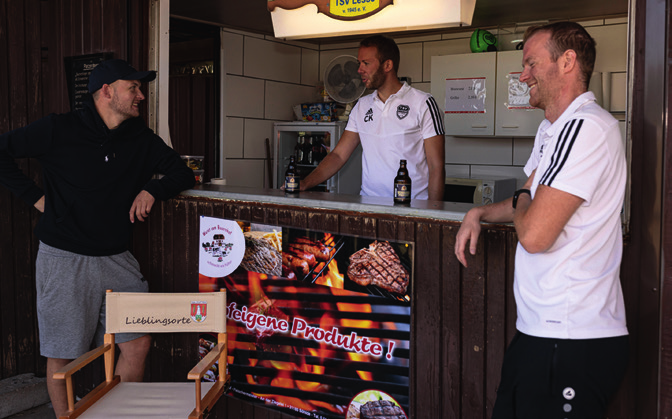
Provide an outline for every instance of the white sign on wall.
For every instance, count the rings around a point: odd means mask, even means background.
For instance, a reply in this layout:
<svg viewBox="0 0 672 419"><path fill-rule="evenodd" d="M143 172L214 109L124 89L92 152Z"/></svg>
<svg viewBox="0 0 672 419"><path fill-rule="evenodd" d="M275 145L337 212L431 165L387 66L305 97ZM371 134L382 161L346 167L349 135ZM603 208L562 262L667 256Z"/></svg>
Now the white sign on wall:
<svg viewBox="0 0 672 419"><path fill-rule="evenodd" d="M224 277L232 273L240 264L243 258L245 251L245 239L242 231L237 222L230 220L201 216L200 221L200 236L199 273L206 276L217 278Z"/></svg>
<svg viewBox="0 0 672 419"><path fill-rule="evenodd" d="M486 77L478 77L476 78L456 78L446 79L446 84L445 105L444 107L445 113L486 113L486 108L485 104L486 96Z"/></svg>

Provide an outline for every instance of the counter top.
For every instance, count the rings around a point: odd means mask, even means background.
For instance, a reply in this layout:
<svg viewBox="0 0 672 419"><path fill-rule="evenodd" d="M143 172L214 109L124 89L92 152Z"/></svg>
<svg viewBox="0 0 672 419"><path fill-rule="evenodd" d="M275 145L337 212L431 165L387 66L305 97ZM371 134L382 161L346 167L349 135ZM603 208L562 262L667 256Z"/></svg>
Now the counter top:
<svg viewBox="0 0 672 419"><path fill-rule="evenodd" d="M410 206L395 205L392 198L373 197L354 195L337 194L322 192L301 192L295 195L287 194L283 190L273 189L252 188L218 185L207 183L195 186L193 189L182 192L181 196L198 197L213 199L247 201L279 205L348 211L366 213L389 214L404 216L453 221L462 221L465 214L474 205L462 203L420 200L412 200Z"/></svg>

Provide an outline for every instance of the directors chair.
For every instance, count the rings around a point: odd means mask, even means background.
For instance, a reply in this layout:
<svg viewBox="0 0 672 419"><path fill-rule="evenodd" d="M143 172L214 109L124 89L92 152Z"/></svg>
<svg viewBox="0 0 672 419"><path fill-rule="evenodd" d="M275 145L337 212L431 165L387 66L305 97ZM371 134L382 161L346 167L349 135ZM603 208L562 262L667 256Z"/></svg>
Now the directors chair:
<svg viewBox="0 0 672 419"><path fill-rule="evenodd" d="M206 293L115 293L109 290L106 295L106 333L103 345L79 357L54 374L53 378L66 380L68 411L62 418L139 418L143 417L166 418L202 418L209 413L228 386L230 378L227 373L226 292L223 288L220 292ZM115 365L115 333L139 333L213 332L217 334L217 345L188 373L187 378L195 382L169 383L120 382L120 377L114 375ZM72 375L104 354L105 380L75 404ZM204 376L217 360L219 363L217 382L201 382ZM206 396L201 396L203 390Z"/></svg>

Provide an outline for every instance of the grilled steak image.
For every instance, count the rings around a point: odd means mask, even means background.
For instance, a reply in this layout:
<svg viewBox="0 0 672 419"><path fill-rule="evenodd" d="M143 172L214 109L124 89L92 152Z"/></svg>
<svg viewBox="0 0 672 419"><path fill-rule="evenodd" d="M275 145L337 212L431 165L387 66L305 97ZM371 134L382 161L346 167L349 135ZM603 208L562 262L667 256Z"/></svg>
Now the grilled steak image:
<svg viewBox="0 0 672 419"><path fill-rule="evenodd" d="M376 401L370 401L363 405L360 410L360 419L406 419L406 417L402 410L398 405L386 400L380 400Z"/></svg>
<svg viewBox="0 0 672 419"><path fill-rule="evenodd" d="M270 275L281 276L281 271L282 259L279 251L270 243L266 240L245 234L245 253L241 265L245 270L254 272L263 273Z"/></svg>
<svg viewBox="0 0 672 419"><path fill-rule="evenodd" d="M349 278L360 285L367 286L372 284L388 291L403 294L406 292L409 280L409 273L402 265L398 256L388 241L380 242L375 240L369 247L360 250L350 256L350 264L347 271Z"/></svg>

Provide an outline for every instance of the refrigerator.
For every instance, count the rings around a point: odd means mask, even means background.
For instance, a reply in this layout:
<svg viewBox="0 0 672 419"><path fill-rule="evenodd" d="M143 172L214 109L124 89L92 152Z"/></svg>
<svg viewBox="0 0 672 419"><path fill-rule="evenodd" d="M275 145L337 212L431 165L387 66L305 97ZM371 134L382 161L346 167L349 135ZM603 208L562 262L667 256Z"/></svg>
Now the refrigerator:
<svg viewBox="0 0 672 419"><path fill-rule="evenodd" d="M323 154L315 153L310 162L305 158L297 164L299 175L302 179L315 169L319 163L320 159L334 148L343 133L347 123L342 121L334 122L279 122L274 124L273 188L279 188L283 185L285 173L291 155L299 158L299 138L302 137L306 141L312 139L314 145L322 146ZM359 195L361 187L361 175L362 171L361 158L362 149L360 144L355 150L346 164L331 178L310 190L325 192Z"/></svg>

